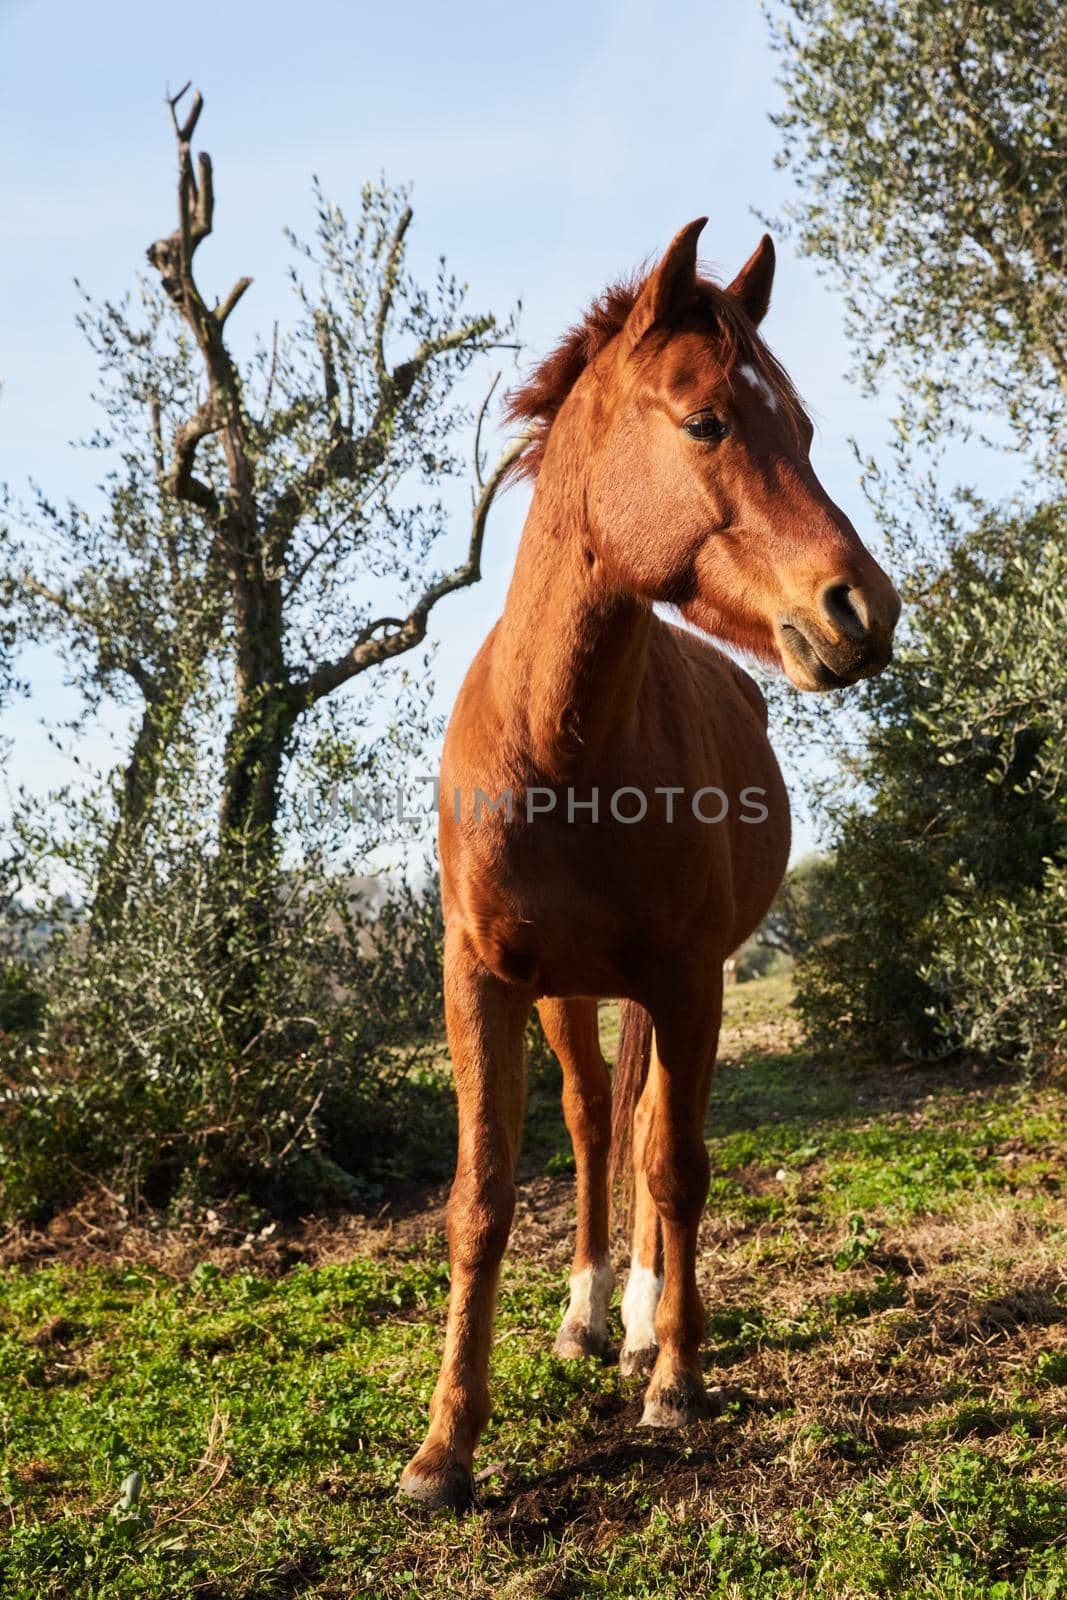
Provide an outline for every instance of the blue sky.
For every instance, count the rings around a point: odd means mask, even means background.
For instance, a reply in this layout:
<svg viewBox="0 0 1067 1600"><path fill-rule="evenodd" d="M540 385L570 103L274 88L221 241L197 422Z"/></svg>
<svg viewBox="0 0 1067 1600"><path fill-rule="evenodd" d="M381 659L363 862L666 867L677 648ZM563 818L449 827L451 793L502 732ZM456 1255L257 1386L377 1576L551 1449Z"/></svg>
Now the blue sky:
<svg viewBox="0 0 1067 1600"><path fill-rule="evenodd" d="M440 252L470 285L471 304L504 312L521 297L523 364L548 348L602 285L661 248L694 215L711 216L702 244L711 263L732 276L763 231L751 208L773 214L789 194L789 179L774 169L774 62L757 0L696 4L542 3L535 7L361 3L185 0L179 12L127 0L0 0L0 107L6 246L0 258L0 476L18 490L33 475L56 497L91 495L94 463L68 447L94 423L92 361L75 327L75 275L94 296L116 296L135 279L149 241L172 227L174 148L163 92L192 78L206 96L199 137L216 164L216 234L197 257L204 289L221 294L246 271L255 281L238 314L244 335L290 314L282 224L311 232L310 178L316 172L331 198L353 206L365 177L414 183L413 255L429 267ZM849 365L839 297L780 239L779 274L766 335L793 375L817 422L814 462L828 489L867 534L867 517L848 438L876 451L885 438L890 401L865 399L844 378ZM497 508L487 545L485 582L436 610L438 704L447 710L471 655L500 610L525 506L526 492L512 492ZM0 733L13 740L9 777L40 789L69 775L35 722L42 710L58 718L66 705L61 663L39 651L30 660L35 696L0 718ZM467 532L458 518L453 545L459 553ZM103 730L95 754L108 755Z"/></svg>

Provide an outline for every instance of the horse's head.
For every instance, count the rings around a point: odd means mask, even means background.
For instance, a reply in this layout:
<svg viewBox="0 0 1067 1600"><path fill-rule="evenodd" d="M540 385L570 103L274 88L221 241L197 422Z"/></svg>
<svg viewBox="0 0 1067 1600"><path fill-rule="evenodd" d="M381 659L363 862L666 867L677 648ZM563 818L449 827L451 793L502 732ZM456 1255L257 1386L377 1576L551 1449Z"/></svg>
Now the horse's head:
<svg viewBox="0 0 1067 1600"><path fill-rule="evenodd" d="M774 266L773 244L767 235L727 290L697 276L696 247L704 218L680 231L654 271L637 288L612 290L512 403L515 416L540 418L542 434L531 453L530 470L557 457L563 471L579 451L591 560L599 564L606 585L674 604L700 629L781 665L796 686L813 691L840 687L886 666L901 602L892 584L818 480L808 459L813 429L789 380L756 331L769 305ZM545 402L553 382L559 392L554 406Z"/></svg>

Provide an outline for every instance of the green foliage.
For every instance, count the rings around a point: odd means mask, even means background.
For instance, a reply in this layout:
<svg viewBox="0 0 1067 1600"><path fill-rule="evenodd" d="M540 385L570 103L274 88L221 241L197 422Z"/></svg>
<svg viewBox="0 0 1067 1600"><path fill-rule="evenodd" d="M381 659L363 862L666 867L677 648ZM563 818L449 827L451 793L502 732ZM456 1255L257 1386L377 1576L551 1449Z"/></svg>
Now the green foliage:
<svg viewBox="0 0 1067 1600"><path fill-rule="evenodd" d="M843 1245L833 1258L833 1265L837 1271L844 1271L867 1260L880 1242L881 1234L880 1230L868 1226L863 1213L853 1213L849 1218L847 1235Z"/></svg>
<svg viewBox="0 0 1067 1600"><path fill-rule="evenodd" d="M755 937L756 944L767 951L794 958L834 930L829 921L826 890L835 870L832 858L809 853L790 869Z"/></svg>
<svg viewBox="0 0 1067 1600"><path fill-rule="evenodd" d="M990 516L955 541L946 562L917 569L910 582L907 629L892 670L864 688L865 733L850 770L850 796L831 801L835 857L809 910L810 936L800 958L799 1008L813 1036L825 1050L860 1043L904 1055L961 1047L997 1058L1013 1057L1035 1064L1061 1046L1067 1018L1067 926L1064 893L1067 839L1067 666L1062 646L1067 610L1067 547L1062 506L1046 506L1028 515Z"/></svg>
<svg viewBox="0 0 1067 1600"><path fill-rule="evenodd" d="M775 120L782 136L779 160L797 179L801 194L785 208L803 249L823 261L846 292L853 343L868 385L884 387L886 376L903 377L908 393L904 416L926 434L975 417L988 433L1006 418L1015 437L1034 445L1038 469L1061 471L1067 368L1067 280L1064 273L1064 109L1067 104L1067 20L1052 0L1012 0L995 6L960 0L783 0L771 9L786 104Z"/></svg>
<svg viewBox="0 0 1067 1600"><path fill-rule="evenodd" d="M942 907L948 924L922 974L937 997L942 1031L967 1050L999 1060L1016 1058L1032 1064L1067 1049L1067 863L1049 860L1040 886L1021 890L1014 898L979 895L973 879L965 880L962 893L948 895Z"/></svg>
<svg viewBox="0 0 1067 1600"><path fill-rule="evenodd" d="M178 229L148 251L162 281L116 301L85 302L80 324L98 364L101 425L87 442L103 465L96 503L80 508L36 487L0 530L0 690L16 691L19 651L43 643L61 652L78 708L57 737L78 770L77 781L46 797L18 791L1 865L20 885L13 923L35 911L57 926L31 984L10 964L0 969L0 1215L41 1214L97 1181L120 1187L132 1203L235 1193L290 1210L372 1187L400 1163L439 1170L440 925L435 892L394 891L362 905L351 887L396 839L387 821L347 805L353 790L395 789L418 771L438 723L430 714L428 628L437 601L480 576L478 552L499 471L486 476L465 377L511 327L467 308L465 287L441 261L426 283L410 271L408 192L382 182L364 185L351 218L314 187L315 228L310 244L292 236L294 316L241 360L230 350L228 321L250 280L219 301L196 284L193 255L216 221L208 158L195 170L189 146L202 104L198 95L178 122ZM464 470L472 438L480 497L458 566L435 566L451 527L443 487ZM86 771L81 738L98 713L129 724L127 746L113 773ZM52 919L57 881L76 910Z"/></svg>
<svg viewBox="0 0 1067 1600"><path fill-rule="evenodd" d="M40 973L24 961L13 959L0 960L0 1034L24 1034L34 1032L39 1025L43 1014L45 998L41 985Z"/></svg>
<svg viewBox="0 0 1067 1600"><path fill-rule="evenodd" d="M437 1064L441 1001L441 925L436 883L417 893L397 884L376 909L363 903L344 880L246 879L228 884L184 849L166 880L133 885L128 917L101 943L79 925L54 951L40 1029L7 1045L0 1095L0 1216L42 1215L97 1181L120 1188L130 1209L236 1196L283 1211L374 1193L377 1182L398 1171L441 1171L441 1106L447 1087ZM214 954L243 897L277 902L257 1003L258 1028L242 1051L235 1051L226 1013L231 994L228 971Z"/></svg>
<svg viewBox="0 0 1067 1600"><path fill-rule="evenodd" d="M791 965L789 957L782 951L760 942L757 937L737 953L735 969L737 982L748 982L757 978L763 978L787 972Z"/></svg>
<svg viewBox="0 0 1067 1600"><path fill-rule="evenodd" d="M250 1270L224 1274L207 1263L182 1282L141 1269L0 1275L0 1372L21 1391L2 1411L18 1442L0 1467L0 1496L18 1524L0 1548L0 1585L6 1597L141 1593L168 1597L200 1589L215 1576L227 1595L283 1592L283 1574L295 1551L311 1549L352 1575L376 1572L383 1558L399 1573L412 1524L395 1502L396 1483L433 1383L437 1351L423 1324L441 1317L448 1288L447 1263L439 1239L427 1253L384 1264L360 1257L345 1266L298 1269L277 1283ZM595 1393L617 1387L616 1376L594 1363L562 1364L550 1356L551 1330L559 1311L560 1285L552 1275L519 1268L505 1282L500 1315L517 1335L496 1362L496 1413L489 1444L495 1459L522 1462L529 1450L529 1407L535 1406L557 1452L584 1425ZM78 1374L69 1385L54 1382L49 1351L32 1336L59 1309L77 1352ZM71 1512L55 1523L33 1519L35 1477L19 1470L29 1461L44 1465L50 1487L73 1494ZM240 1572L248 1558L262 1588L246 1588Z"/></svg>
<svg viewBox="0 0 1067 1600"><path fill-rule="evenodd" d="M827 920L831 914L823 890L824 881L834 871L832 858L810 854L792 866L780 887L773 903L753 937L738 953L736 961L737 982L787 974L800 953L831 931Z"/></svg>
<svg viewBox="0 0 1067 1600"><path fill-rule="evenodd" d="M1012 1087L984 1085L982 1094L964 1098L943 1082L925 1087L922 1111L889 1106L870 1119L863 1097L870 1070L861 1062L842 1063L830 1073L819 1071L819 1057L800 1053L747 1058L741 1068L718 1069L708 1115L712 1213L731 1222L774 1218L784 1227L814 1206L823 1224L839 1229L832 1256L843 1268L868 1258L876 1248L878 1226L951 1211L979 1195L1002 1199L1021 1184L1036 1188L1056 1180L1055 1159L1033 1161L1017 1169L1003 1165L999 1148L1017 1139L1037 1147L1057 1139L1063 1100L1053 1091L1047 1101L1023 1110ZM778 980L764 980L730 992L739 997ZM774 1181L752 1181L761 1172Z"/></svg>
<svg viewBox="0 0 1067 1600"><path fill-rule="evenodd" d="M780 160L799 182L800 196L786 209L802 249L825 264L847 293L851 342L867 387L902 391L895 445L911 505L901 517L883 474L868 463L868 498L890 544L890 566L905 588L905 618L895 666L863 692L859 733L840 718L824 745L835 757L829 809L834 864L806 912L811 942L801 959L801 1007L822 1049L862 1044L908 1055L961 1047L995 1058L1037 1062L1057 1052L1067 1023L1064 896L1067 714L1063 421L1067 379L1067 285L1062 164L1067 48L1063 8L1037 0L982 7L971 0L784 0L773 11L785 99ZM1047 504L984 509L970 495L965 526L937 482L916 480L918 456L954 430L976 429L984 442L1030 450L1029 481L1049 484Z"/></svg>

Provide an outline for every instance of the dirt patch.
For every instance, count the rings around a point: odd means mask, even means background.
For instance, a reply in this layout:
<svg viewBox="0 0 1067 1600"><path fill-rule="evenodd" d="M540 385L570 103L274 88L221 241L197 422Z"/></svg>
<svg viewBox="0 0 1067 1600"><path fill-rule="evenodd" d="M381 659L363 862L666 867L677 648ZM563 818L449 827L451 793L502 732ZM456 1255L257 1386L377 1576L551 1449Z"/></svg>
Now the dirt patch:
<svg viewBox="0 0 1067 1600"><path fill-rule="evenodd" d="M150 1214L135 1218L105 1193L97 1193L39 1227L15 1224L0 1236L0 1266L45 1267L54 1264L151 1267L181 1278L205 1261L227 1272L248 1268L268 1276L280 1276L298 1264L316 1266L346 1261L357 1255L380 1258L409 1254L444 1233L449 1184L400 1185L375 1212L342 1212L250 1229L242 1215L209 1209L195 1222L174 1225ZM573 1177L540 1174L522 1180L510 1248L513 1253L543 1261L566 1261L573 1229ZM61 1330L41 1331L42 1340L61 1342Z"/></svg>
<svg viewBox="0 0 1067 1600"><path fill-rule="evenodd" d="M301 1219L250 1225L248 1211L221 1205L178 1224L148 1210L134 1213L103 1185L40 1227L15 1224L0 1235L0 1265L38 1268L54 1264L148 1266L181 1278L205 1261L227 1272L245 1268L278 1277L299 1264L310 1266L343 1262L357 1255L381 1258L406 1255L444 1233L449 1183L408 1181L393 1183L375 1211L342 1211ZM564 1272L570 1254L574 1221L573 1176L545 1172L546 1159L556 1151L530 1138L520 1166L518 1203L509 1254ZM970 1100L983 1096L992 1076L962 1063L947 1063L935 1069L903 1065L872 1067L857 1076L855 1100L873 1115L887 1105L920 1124L937 1111L944 1092ZM763 1239L773 1241L782 1229L777 1223L719 1217L709 1209L701 1227L701 1270L718 1292L742 1293L747 1274L742 1264ZM760 1051L780 1056L797 1045L799 1025L791 1012L768 1015L746 997L744 1006L735 1001L723 1034L723 1063ZM947 1261L955 1250L968 1248L953 1224L918 1223L903 1234L884 1237L872 1264L897 1275L916 1274ZM1037 1245L1017 1207L993 1222L981 1220L982 1246L1025 1253ZM778 1194L783 1186L777 1167L753 1161L730 1174L742 1190L756 1198ZM805 1227L814 1216L797 1203L790 1214L788 1228L807 1243L807 1258L796 1263L809 1290L812 1259L825 1244L825 1236ZM1019 1137L999 1145L995 1156L1008 1167L1057 1157L1058 1147L1050 1142L1031 1147ZM1043 1200L1060 1212L1059 1178L1046 1172L1036 1181ZM620 1261L628 1254L621 1233L616 1240ZM755 1109L753 1125L768 1119ZM1014 1239L1003 1237L1005 1228L1016 1230ZM791 1199L805 1202L802 1188Z"/></svg>
<svg viewBox="0 0 1067 1600"><path fill-rule="evenodd" d="M1067 1346L1067 1305L1032 1285L1023 1285L1002 1318L998 1301L991 1301L995 1334L981 1315L959 1321L968 1288L957 1280L921 1304L909 1300L886 1319L876 1316L829 1333L812 1348L796 1349L772 1339L725 1365L710 1365L709 1382L721 1381L726 1414L683 1433L657 1433L640 1430L640 1390L625 1397L600 1396L591 1401L589 1426L572 1446L565 1464L531 1482L518 1471L498 1468L480 1490L480 1504L490 1529L520 1554L536 1555L565 1541L592 1553L621 1532L645 1526L651 1500L678 1513L754 1527L897 1464L960 1440L993 1453L1011 1443L1026 1414L1026 1373L1042 1352ZM1067 1463L1053 1436L1065 1415L1054 1410L1028 1424L1047 1445L1046 1466L1054 1476ZM965 1389L971 1403L961 1411L958 1400Z"/></svg>
<svg viewBox="0 0 1067 1600"><path fill-rule="evenodd" d="M646 1525L650 1500L711 1518L758 1506L761 1516L809 1503L814 1495L838 1493L845 1484L869 1471L875 1454L883 1463L902 1453L910 1437L904 1429L873 1424L863 1442L842 1434L805 1453L802 1463L792 1459L769 1420L777 1402L731 1386L723 1391L729 1414L677 1433L641 1430L639 1393L624 1402L601 1398L593 1408L594 1432L573 1449L565 1465L530 1484L500 1482L480 1498L490 1529L520 1553L534 1554L564 1538L592 1551L624 1531Z"/></svg>

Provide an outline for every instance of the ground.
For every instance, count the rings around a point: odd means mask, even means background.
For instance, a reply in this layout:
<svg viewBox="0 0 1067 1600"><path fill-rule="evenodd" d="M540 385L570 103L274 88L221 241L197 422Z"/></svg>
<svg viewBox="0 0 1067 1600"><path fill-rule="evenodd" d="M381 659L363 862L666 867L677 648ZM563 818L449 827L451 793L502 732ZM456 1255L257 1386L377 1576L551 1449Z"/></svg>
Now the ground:
<svg viewBox="0 0 1067 1600"><path fill-rule="evenodd" d="M494 1415L479 1455L481 1507L469 1517L425 1520L396 1501L398 1475L420 1436L439 1351L447 1290L441 1188L385 1196L380 1214L235 1233L223 1217L195 1230L124 1223L121 1209L67 1214L41 1233L12 1230L0 1243L0 1592L10 1600L99 1596L265 1600L269 1596L732 1597L922 1597L968 1600L1067 1596L1067 1210L1062 1083L1031 1089L968 1067L825 1067L802 1050L783 979L763 979L730 991L721 1065L707 1127L713 1178L700 1255L709 1377L725 1391L724 1415L687 1434L642 1434L639 1395L610 1362L561 1363L550 1352L565 1293L571 1213L569 1159L548 1073L538 1083L513 1248L504 1274L494 1360Z"/></svg>

